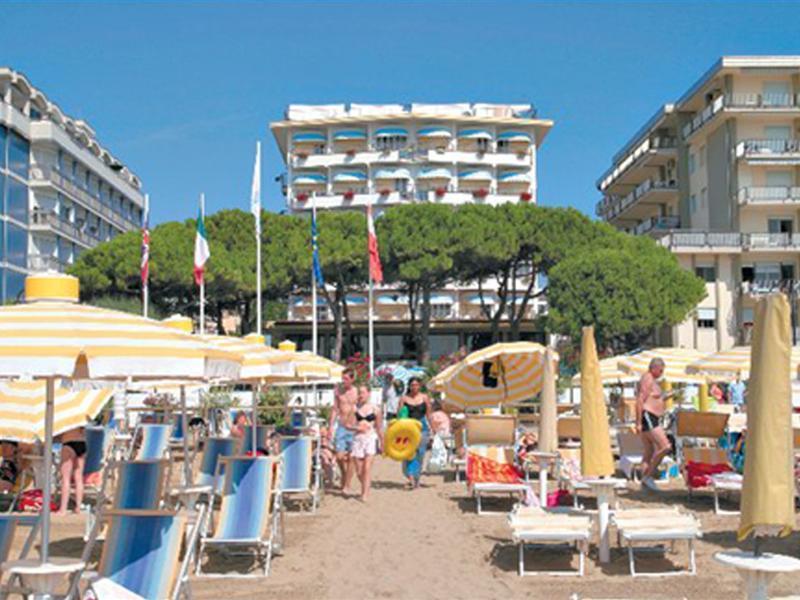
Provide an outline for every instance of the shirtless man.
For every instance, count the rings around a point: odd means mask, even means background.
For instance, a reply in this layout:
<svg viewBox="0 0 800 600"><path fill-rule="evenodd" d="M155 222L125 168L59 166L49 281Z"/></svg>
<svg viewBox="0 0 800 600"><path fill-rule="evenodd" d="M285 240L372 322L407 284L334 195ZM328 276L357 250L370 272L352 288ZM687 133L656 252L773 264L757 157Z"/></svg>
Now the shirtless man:
<svg viewBox="0 0 800 600"><path fill-rule="evenodd" d="M335 423L334 449L342 478L340 490L347 491L353 476L353 468L350 456L352 449L354 437L357 427L355 413L358 400L358 391L354 384L354 372L350 369L346 369L342 376L342 386L336 391L333 409L330 416L329 431L333 431Z"/></svg>
<svg viewBox="0 0 800 600"><path fill-rule="evenodd" d="M636 399L636 426L644 444L642 485L654 491L660 491L653 478L662 459L669 453L671 446L663 428L661 421L665 410L664 403L665 398L658 380L664 372L665 364L661 358L654 358L650 363L648 371L641 378L638 385L638 391Z"/></svg>

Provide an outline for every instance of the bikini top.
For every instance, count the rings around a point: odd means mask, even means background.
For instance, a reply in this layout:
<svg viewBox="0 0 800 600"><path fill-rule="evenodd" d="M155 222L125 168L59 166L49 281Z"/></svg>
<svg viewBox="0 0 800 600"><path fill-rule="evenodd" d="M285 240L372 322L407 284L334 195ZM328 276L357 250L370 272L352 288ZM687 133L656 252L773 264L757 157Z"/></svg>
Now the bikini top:
<svg viewBox="0 0 800 600"><path fill-rule="evenodd" d="M373 422L374 422L376 418L375 413L369 413L371 414L365 416L361 415L357 410L355 414L358 422L362 421Z"/></svg>
<svg viewBox="0 0 800 600"><path fill-rule="evenodd" d="M420 421L426 417L427 412L427 408L424 402L418 405L404 404L408 409L408 414L409 418L415 419Z"/></svg>

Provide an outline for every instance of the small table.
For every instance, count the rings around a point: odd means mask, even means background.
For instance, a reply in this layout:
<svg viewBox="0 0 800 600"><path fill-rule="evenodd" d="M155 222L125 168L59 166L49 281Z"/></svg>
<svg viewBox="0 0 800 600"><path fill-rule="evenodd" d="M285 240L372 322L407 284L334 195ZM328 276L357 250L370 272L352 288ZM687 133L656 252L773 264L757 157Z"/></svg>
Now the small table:
<svg viewBox="0 0 800 600"><path fill-rule="evenodd" d="M539 492L540 504L542 508L547 508L547 480L548 470L551 464L555 464L560 455L558 453L540 452L537 451L528 453L526 458L529 457L539 465Z"/></svg>
<svg viewBox="0 0 800 600"><path fill-rule="evenodd" d="M38 559L27 559L7 561L2 566L2 570L8 572L10 577L19 576L24 587L32 591L34 598L41 599L51 598L55 595L55 591L61 583L63 579L84 569L85 563L77 559L57 557L50 557L47 563L43 563Z"/></svg>
<svg viewBox="0 0 800 600"><path fill-rule="evenodd" d="M724 491L735 492L741 492L743 485L743 477L740 473L727 472L711 475L711 485L714 495L714 504L715 514L724 515L733 515L740 514L739 510L721 510L719 504L719 493Z"/></svg>
<svg viewBox="0 0 800 600"><path fill-rule="evenodd" d="M608 563L610 559L609 511L609 507L614 498L617 487L626 487L626 481L621 479L613 478L594 478L592 479L584 479L581 483L588 485L597 498L598 512L599 548L599 558L601 563Z"/></svg>
<svg viewBox="0 0 800 600"><path fill-rule="evenodd" d="M769 599L768 590L769 583L777 574L800 571L800 560L789 556L766 553L756 556L751 552L737 551L727 551L714 554L714 559L718 562L737 569L745 584L745 597L749 600L765 600Z"/></svg>

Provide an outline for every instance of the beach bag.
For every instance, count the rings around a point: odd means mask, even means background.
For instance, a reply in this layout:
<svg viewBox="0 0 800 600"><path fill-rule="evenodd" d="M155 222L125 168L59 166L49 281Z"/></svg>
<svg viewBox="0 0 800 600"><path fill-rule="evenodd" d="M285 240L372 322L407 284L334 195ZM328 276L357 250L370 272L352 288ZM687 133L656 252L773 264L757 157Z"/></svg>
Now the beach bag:
<svg viewBox="0 0 800 600"><path fill-rule="evenodd" d="M574 501L572 495L565 489L559 489L547 494L547 507L552 508L562 506L572 506Z"/></svg>
<svg viewBox="0 0 800 600"><path fill-rule="evenodd" d="M443 441L439 435L435 435L432 442L431 453L428 464L428 471L432 473L439 473L446 467L447 459L447 450Z"/></svg>
<svg viewBox="0 0 800 600"><path fill-rule="evenodd" d="M39 489L31 489L23 492L20 496L18 502L18 507L20 511L28 513L39 513L43 506L43 492ZM55 501L51 501L51 511L55 511L59 508Z"/></svg>

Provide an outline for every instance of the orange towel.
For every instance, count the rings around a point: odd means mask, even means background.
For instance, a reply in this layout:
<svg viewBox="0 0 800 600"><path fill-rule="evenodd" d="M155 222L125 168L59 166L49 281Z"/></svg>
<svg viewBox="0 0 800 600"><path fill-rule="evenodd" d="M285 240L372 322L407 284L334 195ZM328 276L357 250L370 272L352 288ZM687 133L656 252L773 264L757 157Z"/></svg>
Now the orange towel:
<svg viewBox="0 0 800 600"><path fill-rule="evenodd" d="M511 484L523 482L523 473L513 464L506 462L502 462L485 457L470 451L467 463L467 479L470 484L479 483L507 483Z"/></svg>

